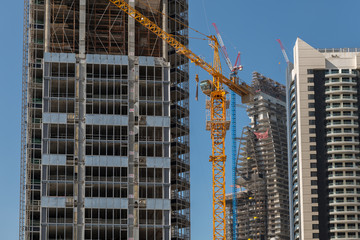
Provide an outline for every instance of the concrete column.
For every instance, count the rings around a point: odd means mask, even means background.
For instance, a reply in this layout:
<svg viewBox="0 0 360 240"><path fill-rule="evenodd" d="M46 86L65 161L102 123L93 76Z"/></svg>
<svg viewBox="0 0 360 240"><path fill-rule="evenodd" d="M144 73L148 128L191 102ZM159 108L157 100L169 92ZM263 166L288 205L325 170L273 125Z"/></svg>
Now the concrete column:
<svg viewBox="0 0 360 240"><path fill-rule="evenodd" d="M135 56L135 21L132 17L128 16L128 50L129 64L128 68L129 74L129 85L128 118L128 130L129 134L128 151L128 219L128 240L139 240L138 214L138 210L137 206L138 200L138 187L135 187L138 181L134 178L138 176L137 171L136 156L138 156L138 150L135 146L135 126L137 121L135 116L138 115L135 111L136 97L135 93L137 85L137 72ZM135 8L135 0L128 0L131 7Z"/></svg>
<svg viewBox="0 0 360 240"><path fill-rule="evenodd" d="M52 0L45 0L45 19L44 23L45 29L44 44L45 52L50 52L50 41L51 23L51 7L50 1Z"/></svg>
<svg viewBox="0 0 360 240"><path fill-rule="evenodd" d="M162 27L164 31L168 32L168 0L163 0L163 12L164 14L162 18ZM163 57L166 62L168 61L168 46L167 42L163 40L163 45L162 49L163 53L162 52Z"/></svg>
<svg viewBox="0 0 360 240"><path fill-rule="evenodd" d="M85 33L86 25L86 0L80 0L80 10L79 43L79 53L77 56L77 71L76 78L78 89L78 95L77 99L78 109L77 123L78 133L78 172L77 187L78 191L77 200L77 230L75 239L80 240L84 240L85 234L85 167L86 127L85 123L86 109L86 58L85 51L86 31Z"/></svg>

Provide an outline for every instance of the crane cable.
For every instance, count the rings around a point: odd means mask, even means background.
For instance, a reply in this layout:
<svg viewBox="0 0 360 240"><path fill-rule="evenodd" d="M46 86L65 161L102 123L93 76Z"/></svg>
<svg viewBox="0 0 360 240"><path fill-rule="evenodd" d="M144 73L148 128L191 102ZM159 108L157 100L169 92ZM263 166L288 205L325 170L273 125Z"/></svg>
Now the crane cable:
<svg viewBox="0 0 360 240"><path fill-rule="evenodd" d="M207 25L209 36L210 34L211 30L210 32L209 21L207 15L205 6L204 1L205 0L202 0L203 9L205 18L205 23L206 21Z"/></svg>

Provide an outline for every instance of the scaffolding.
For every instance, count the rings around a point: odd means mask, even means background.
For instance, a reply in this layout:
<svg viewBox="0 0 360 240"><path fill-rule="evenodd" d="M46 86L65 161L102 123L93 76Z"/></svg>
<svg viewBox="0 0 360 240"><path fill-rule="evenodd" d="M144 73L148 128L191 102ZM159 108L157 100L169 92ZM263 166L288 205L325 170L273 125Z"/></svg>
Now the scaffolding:
<svg viewBox="0 0 360 240"><path fill-rule="evenodd" d="M286 98L286 97L285 93L286 89L285 85L279 83L257 72L253 72L252 83L252 88L253 86L255 92L261 92L265 93L282 101L285 102Z"/></svg>
<svg viewBox="0 0 360 240"><path fill-rule="evenodd" d="M190 189L189 128L189 72L188 60L171 49L167 50L162 40L139 25L133 25L130 18L106 0L87 0L85 9L81 4L85 2L81 0L25 0L23 74L20 208L19 217L19 240L58 239L157 239L181 239L190 239ZM168 31L175 35L186 45L188 32L182 24L164 21L162 11L182 22L187 22L188 2L183 0L167 1L136 1L136 9L161 26L169 26ZM85 118L81 116L81 104L85 106L86 122L83 135L80 122L85 123ZM153 203L156 198L169 203L160 208ZM87 164L81 165L81 154L82 143ZM82 190L87 202L83 208L80 198ZM80 80L86 78L85 90L81 89ZM82 13L87 17L85 27L81 22ZM165 119L161 125L154 119ZM82 166L84 181L80 178ZM77 186L84 183L84 189ZM123 198L129 202L126 207ZM159 158L165 162L160 165ZM81 34L85 29L86 35ZM86 55L81 54L85 49Z"/></svg>
<svg viewBox="0 0 360 240"><path fill-rule="evenodd" d="M29 0L24 0L23 33L23 51L22 74L22 91L21 124L21 155L20 164L20 190L19 213L19 240L25 240L25 230L26 222L25 224L26 208L26 169L27 147L26 148L27 140L27 100L28 78L28 57L29 41L28 43L29 35Z"/></svg>
<svg viewBox="0 0 360 240"><path fill-rule="evenodd" d="M181 240L190 239L190 157L189 134L189 91L189 67L188 60L185 56L177 54L173 48L169 48L169 60L171 67L170 73L171 77L171 140L172 138L171 147L171 205L172 209L171 222L171 240ZM188 0L169 0L168 11L169 16L177 21L170 20L168 24L168 32L174 36L175 38L186 46L188 45L187 37L188 35L188 29L185 27L188 23Z"/></svg>

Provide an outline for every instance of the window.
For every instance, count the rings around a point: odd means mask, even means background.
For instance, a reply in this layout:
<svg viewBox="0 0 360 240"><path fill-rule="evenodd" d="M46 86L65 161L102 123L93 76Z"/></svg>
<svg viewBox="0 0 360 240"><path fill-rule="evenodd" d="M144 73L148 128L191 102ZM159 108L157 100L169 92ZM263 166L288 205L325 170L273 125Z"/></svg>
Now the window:
<svg viewBox="0 0 360 240"><path fill-rule="evenodd" d="M308 97L309 101L310 100L314 99L314 94L309 94Z"/></svg>
<svg viewBox="0 0 360 240"><path fill-rule="evenodd" d="M312 215L312 220L315 221L319 219L319 216L317 215Z"/></svg>
<svg viewBox="0 0 360 240"><path fill-rule="evenodd" d="M309 116L315 116L315 111L309 111Z"/></svg>
<svg viewBox="0 0 360 240"><path fill-rule="evenodd" d="M313 171L311 173L311 177L316 177L317 176L317 172Z"/></svg>
<svg viewBox="0 0 360 240"><path fill-rule="evenodd" d="M345 233L341 232L337 233L337 238L345 238ZM338 225L337 228L339 229L343 229L341 228L343 227Z"/></svg>
<svg viewBox="0 0 360 240"><path fill-rule="evenodd" d="M316 159L316 154L310 154L310 159Z"/></svg>
<svg viewBox="0 0 360 240"><path fill-rule="evenodd" d="M344 165L342 163L335 163L335 168L340 168Z"/></svg>
<svg viewBox="0 0 360 240"><path fill-rule="evenodd" d="M315 239L319 238L319 233L313 233L313 239Z"/></svg>
<svg viewBox="0 0 360 240"><path fill-rule="evenodd" d="M356 238L356 233L354 232L349 232L348 235L349 238ZM350 223L348 226L348 228L355 229L355 225L353 228Z"/></svg>
<svg viewBox="0 0 360 240"><path fill-rule="evenodd" d="M310 142L316 142L316 137L310 137Z"/></svg>
<svg viewBox="0 0 360 240"><path fill-rule="evenodd" d="M343 185L343 180L336 180L335 183L337 185Z"/></svg>
<svg viewBox="0 0 360 240"><path fill-rule="evenodd" d="M311 194L318 194L318 193L317 189L311 189Z"/></svg>
<svg viewBox="0 0 360 240"><path fill-rule="evenodd" d="M340 116L340 112L338 111L334 111L332 114L332 116Z"/></svg>
<svg viewBox="0 0 360 240"><path fill-rule="evenodd" d="M308 103L308 108L315 108L315 103Z"/></svg>
<svg viewBox="0 0 360 240"><path fill-rule="evenodd" d="M339 128L334 128L333 131L335 133L341 133L341 129Z"/></svg>
<svg viewBox="0 0 360 240"><path fill-rule="evenodd" d="M313 69L307 69L307 74L313 74Z"/></svg>
<svg viewBox="0 0 360 240"><path fill-rule="evenodd" d="M346 180L346 185L354 185L354 181L352 180Z"/></svg>
<svg viewBox="0 0 360 240"><path fill-rule="evenodd" d="M341 72L344 73L349 73L349 69L342 69Z"/></svg>
<svg viewBox="0 0 360 240"><path fill-rule="evenodd" d="M336 209L338 211L344 211L344 206L337 206Z"/></svg>
<svg viewBox="0 0 360 240"><path fill-rule="evenodd" d="M314 82L314 78L308 78L308 83L313 83Z"/></svg>
<svg viewBox="0 0 360 240"><path fill-rule="evenodd" d="M315 163L310 163L310 168L317 168L317 164Z"/></svg>
<svg viewBox="0 0 360 240"><path fill-rule="evenodd" d="M308 86L308 91L314 91L314 86Z"/></svg>
<svg viewBox="0 0 360 240"><path fill-rule="evenodd" d="M344 229L345 228L345 224L337 224L337 229Z"/></svg>
<svg viewBox="0 0 360 240"><path fill-rule="evenodd" d="M319 225L317 224L313 224L312 227L312 229L319 229Z"/></svg>
<svg viewBox="0 0 360 240"><path fill-rule="evenodd" d="M315 125L315 120L309 120L309 125Z"/></svg>
<svg viewBox="0 0 360 240"><path fill-rule="evenodd" d="M344 190L342 189L336 189L335 193L336 191L336 194L343 194L344 192Z"/></svg>
<svg viewBox="0 0 360 240"><path fill-rule="evenodd" d="M337 69L331 69L331 74L335 74L339 73L339 70Z"/></svg>
<svg viewBox="0 0 360 240"><path fill-rule="evenodd" d="M317 184L317 180L311 180L311 184L312 186L316 186Z"/></svg>
<svg viewBox="0 0 360 240"><path fill-rule="evenodd" d="M310 151L315 151L316 150L316 146L315 145L311 145L310 147ZM311 130L310 133L312 133Z"/></svg>
<svg viewBox="0 0 360 240"><path fill-rule="evenodd" d="M353 163L352 162L348 163L350 162L346 162L345 165L345 167L353 167Z"/></svg>
<svg viewBox="0 0 360 240"><path fill-rule="evenodd" d="M318 207L317 206L313 206L312 208L312 212L318 212Z"/></svg>
<svg viewBox="0 0 360 240"><path fill-rule="evenodd" d="M318 203L318 198L312 198L311 201L312 199L312 203ZM315 216L316 216L316 215L315 214ZM314 216L313 215L313 217L314 217ZM313 218L313 220L314 220L314 219Z"/></svg>

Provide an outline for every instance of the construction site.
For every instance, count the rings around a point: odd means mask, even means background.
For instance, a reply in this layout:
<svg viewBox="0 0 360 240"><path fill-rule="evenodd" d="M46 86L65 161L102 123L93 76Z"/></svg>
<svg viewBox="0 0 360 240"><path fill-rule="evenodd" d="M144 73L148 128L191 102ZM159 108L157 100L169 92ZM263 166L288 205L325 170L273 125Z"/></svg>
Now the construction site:
<svg viewBox="0 0 360 240"><path fill-rule="evenodd" d="M202 154L211 175L211 198L206 199L211 206L212 240L297 240L351 238L360 237L360 216L350 213L360 209L355 203L360 201L360 190L348 186L335 194L350 193L352 197L345 197L347 215L336 215L337 219L351 222L334 223L335 216L329 213L345 211L345 207L333 203L344 203L344 197L333 196L332 172L328 168L344 168L344 172L334 172L336 185L359 185L360 171L355 170L360 166L358 142L360 88L359 84L360 54L358 49L327 49L317 50L298 38L294 48L294 63L290 62L281 41L277 39L286 62L286 86L257 72L252 72L252 80L249 85L237 75L243 70L239 51L233 65L217 25L212 22L216 35L203 34L189 25L189 1L184 0L24 0L24 11L21 136L19 240L191 240L190 166L190 83L196 85L195 97L198 101L199 91L206 100L203 106L206 119L203 125L211 142L211 151ZM190 30L202 35L198 39L207 41L213 58L209 61L189 45ZM232 160L232 175L231 190L225 190L225 163L229 164ZM211 77L209 81L196 74L193 80L189 70L192 64ZM241 119L242 129L237 129L237 111L246 112L248 119ZM231 132L231 154L226 155L226 133ZM331 143L343 141L349 145L339 146ZM332 155L332 150L347 153ZM343 132L347 137L331 135ZM345 116L346 120L338 120L339 116ZM336 178L345 174L347 179ZM356 64L351 66L350 57Z"/></svg>
<svg viewBox="0 0 360 240"><path fill-rule="evenodd" d="M236 171L237 181L240 191L236 193L236 205L237 219L238 223L235 230L238 239L244 240L251 239L265 240L268 239L289 239L289 206L287 156L286 117L285 101L286 97L285 90L285 86L254 71L251 85L255 90L255 101L247 109L247 113L250 120L250 125L243 128L239 148L237 162L238 165ZM227 194L226 199L227 211L231 217L233 205L233 194ZM232 236L234 232L232 218L228 216L227 230L228 236Z"/></svg>
<svg viewBox="0 0 360 240"><path fill-rule="evenodd" d="M22 163L20 217L20 239L171 239L190 239L189 124L189 71L188 60L170 48L159 38L108 1L58 0L32 0L27 3L24 23L28 28L24 35L24 56L22 136ZM186 0L163 1L152 0L148 6L137 2L131 6L186 44L187 29L181 23L187 23L188 4ZM178 22L168 25L162 12L176 18Z"/></svg>

